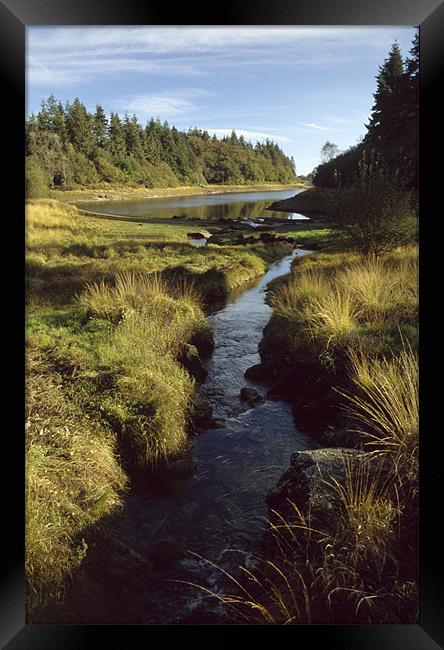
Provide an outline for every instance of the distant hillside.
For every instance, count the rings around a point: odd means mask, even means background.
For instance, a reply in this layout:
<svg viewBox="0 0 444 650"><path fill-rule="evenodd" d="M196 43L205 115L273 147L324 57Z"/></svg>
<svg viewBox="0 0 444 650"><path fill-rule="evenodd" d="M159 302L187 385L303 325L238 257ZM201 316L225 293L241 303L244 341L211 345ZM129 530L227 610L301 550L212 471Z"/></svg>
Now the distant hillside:
<svg viewBox="0 0 444 650"><path fill-rule="evenodd" d="M276 143L268 140L264 143L251 144L233 131L230 137L219 139L204 130L194 129L184 132L152 118L143 128L135 115L122 118L111 112L109 119L100 105L90 114L78 98L64 106L51 95L41 106L41 110L26 121L26 146L27 190L28 196L44 195L51 187L75 187L106 183L123 183L133 186L158 187L212 183L223 184L250 184L266 182L289 183L297 180L293 158L286 156Z"/></svg>

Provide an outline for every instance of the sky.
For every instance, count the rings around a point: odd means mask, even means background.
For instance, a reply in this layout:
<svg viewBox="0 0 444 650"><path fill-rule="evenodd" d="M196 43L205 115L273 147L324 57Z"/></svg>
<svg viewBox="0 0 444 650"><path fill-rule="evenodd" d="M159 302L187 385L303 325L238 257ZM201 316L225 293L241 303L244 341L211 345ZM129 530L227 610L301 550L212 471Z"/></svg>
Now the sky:
<svg viewBox="0 0 444 650"><path fill-rule="evenodd" d="M78 97L91 113L99 103L107 113L136 114L143 126L153 116L181 130L197 127L220 137L234 130L253 142L272 139L295 161L297 174L308 174L321 160L321 148L327 140L336 144L341 152L354 144L366 133L365 125L371 112L378 70L396 39L404 57L408 56L416 29L408 26L287 27L195 27L120 26L56 27L27 27L26 101L28 114L39 111L41 101L52 94L64 104Z"/></svg>

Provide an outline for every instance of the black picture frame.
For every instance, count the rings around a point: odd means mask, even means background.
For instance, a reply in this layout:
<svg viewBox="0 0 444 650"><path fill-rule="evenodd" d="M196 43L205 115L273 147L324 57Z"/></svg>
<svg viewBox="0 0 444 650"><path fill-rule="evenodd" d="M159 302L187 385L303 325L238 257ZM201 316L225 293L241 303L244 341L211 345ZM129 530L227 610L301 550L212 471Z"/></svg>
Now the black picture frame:
<svg viewBox="0 0 444 650"><path fill-rule="evenodd" d="M421 347L421 380L420 515L420 619L418 625L383 625L343 626L306 625L286 627L260 626L263 642L274 640L345 650L425 650L442 647L444 639L444 588L439 570L441 553L440 514L441 460L435 449L441 434L439 424L440 409L438 376L434 373L443 355L441 326L433 311L428 288L439 287L438 250L442 238L439 231L439 185L441 165L431 163L434 150L443 155L439 143L441 113L439 97L444 59L444 3L434 0L350 0L335 1L247 0L237 3L228 0L220 8L211 3L193 10L190 4L163 6L159 3L111 0L1 0L0 5L0 62L3 92L3 134L13 135L4 172L3 214L12 230L9 241L15 243L13 261L8 261L4 278L4 299L8 308L3 311L3 324L9 325L6 335L7 348L14 351L13 362L7 369L8 387L4 409L14 414L10 426L4 424L3 468L10 465L13 469L3 488L3 528L2 581L0 587L0 639L2 646L13 650L27 648L63 649L93 647L106 642L108 636L121 647L141 647L153 641L154 626L135 626L25 625L24 542L24 442L17 425L24 410L24 349L20 315L23 311L22 295L16 283L23 277L24 199L23 175L25 84L25 28L34 25L414 25L420 27L420 211L423 218L420 230ZM186 644L202 640L221 645L230 632L240 636L257 632L257 627L227 626L187 626L159 628L159 632L178 632Z"/></svg>

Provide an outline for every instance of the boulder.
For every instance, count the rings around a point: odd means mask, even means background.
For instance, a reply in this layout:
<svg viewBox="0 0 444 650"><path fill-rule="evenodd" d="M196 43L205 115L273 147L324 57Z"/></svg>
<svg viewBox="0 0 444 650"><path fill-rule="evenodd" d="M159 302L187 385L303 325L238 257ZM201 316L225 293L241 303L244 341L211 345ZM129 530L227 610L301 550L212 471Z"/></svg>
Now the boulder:
<svg viewBox="0 0 444 650"><path fill-rule="evenodd" d="M266 400L258 393L258 391L252 388L245 388L247 387L241 389L240 394L241 399L245 401L252 407L262 403Z"/></svg>
<svg viewBox="0 0 444 650"><path fill-rule="evenodd" d="M333 484L333 479L341 485L345 485L347 471L353 472L364 463L368 469L370 480L381 470L380 460L371 457L360 450L345 448L328 448L295 452L291 458L291 466L284 474L278 482L275 488L268 493L267 500L270 521L276 522L280 520L273 511L278 512L287 522L298 521L290 501L294 503L305 515L310 514L311 525L322 529L333 530L344 506L340 494ZM385 474L390 469L387 462L382 469Z"/></svg>
<svg viewBox="0 0 444 650"><path fill-rule="evenodd" d="M215 344L213 335L211 329L202 329L195 332L191 338L189 343L197 348L199 355L202 359L208 359L211 355L214 349Z"/></svg>
<svg viewBox="0 0 444 650"><path fill-rule="evenodd" d="M211 403L207 400L198 397L196 403L192 421L193 428L195 433L197 434L208 429L212 428L213 421L212 414L212 407Z"/></svg>
<svg viewBox="0 0 444 650"><path fill-rule="evenodd" d="M264 382L270 379L272 372L271 368L265 364L259 363L261 364L256 364L247 369L244 373L245 378L252 381Z"/></svg>
<svg viewBox="0 0 444 650"><path fill-rule="evenodd" d="M207 375L207 372L198 353L197 348L193 345L185 343L180 343L177 361L199 382L204 381Z"/></svg>

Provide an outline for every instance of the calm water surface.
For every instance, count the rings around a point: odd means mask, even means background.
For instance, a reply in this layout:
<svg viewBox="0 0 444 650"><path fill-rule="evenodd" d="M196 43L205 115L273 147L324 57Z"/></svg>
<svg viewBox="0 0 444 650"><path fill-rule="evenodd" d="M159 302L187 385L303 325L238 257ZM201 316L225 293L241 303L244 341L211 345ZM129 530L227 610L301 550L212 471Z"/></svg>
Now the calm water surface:
<svg viewBox="0 0 444 650"><path fill-rule="evenodd" d="M223 218L242 219L250 219L259 217L280 218L304 218L301 214L270 211L266 209L271 203L291 197L305 190L300 188L286 190L243 192L177 197L114 201L79 202L79 207L94 212L116 215L121 215L139 217L154 217L169 218L176 216L212 221Z"/></svg>
<svg viewBox="0 0 444 650"><path fill-rule="evenodd" d="M208 430L194 439L191 453L196 466L193 476L156 488L137 488L126 500L122 530L136 550L149 556L156 543L172 542L235 573L242 558L227 549L239 549L251 554L259 544L267 514L265 496L289 465L291 455L294 451L315 447L314 443L295 428L290 407L285 401L268 401L250 410L238 397L242 386L254 387L264 395L267 387L245 380L244 371L259 361L258 344L272 311L264 302L266 285L273 279L288 272L293 258L309 251L297 250L293 254L274 264L262 278L231 293L224 307L216 308L210 316L214 326L215 350L207 364L208 376L200 389L201 395L212 403L214 416L225 419L225 428ZM174 563L166 570L154 573L149 582L140 585L138 598L143 611L142 622L168 624L185 622L195 608L201 606L202 592L172 580L182 580L202 585L216 592L221 589L222 573L189 553L184 558Z"/></svg>

